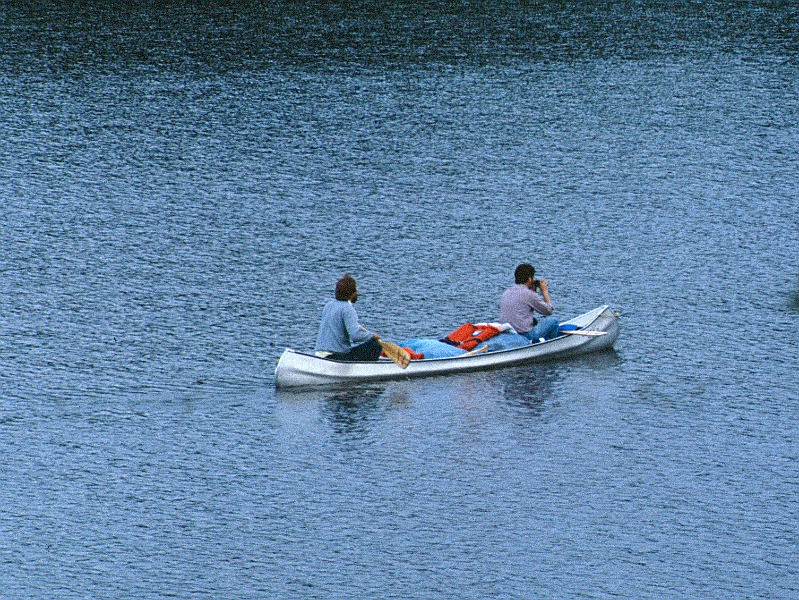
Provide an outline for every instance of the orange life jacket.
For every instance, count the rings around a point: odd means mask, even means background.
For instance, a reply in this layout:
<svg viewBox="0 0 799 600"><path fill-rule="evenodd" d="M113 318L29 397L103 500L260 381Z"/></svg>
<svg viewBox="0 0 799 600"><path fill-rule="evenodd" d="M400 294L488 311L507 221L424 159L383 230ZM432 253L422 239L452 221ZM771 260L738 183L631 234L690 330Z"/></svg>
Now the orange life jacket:
<svg viewBox="0 0 799 600"><path fill-rule="evenodd" d="M441 341L466 350L470 350L474 348L479 344L500 333L499 329L491 325L486 325L477 326L470 323L466 323L439 341Z"/></svg>

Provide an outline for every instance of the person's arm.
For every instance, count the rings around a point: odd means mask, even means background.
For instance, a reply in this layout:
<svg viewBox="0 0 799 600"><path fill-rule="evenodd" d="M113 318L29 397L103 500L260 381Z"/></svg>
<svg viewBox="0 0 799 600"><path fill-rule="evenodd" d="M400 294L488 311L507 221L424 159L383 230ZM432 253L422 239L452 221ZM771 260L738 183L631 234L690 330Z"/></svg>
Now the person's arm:
<svg viewBox="0 0 799 600"><path fill-rule="evenodd" d="M538 287L541 293L541 296L535 293L532 294L532 300L531 304L533 309L546 316L551 315L554 311L554 307L551 301L548 291L548 284L546 280L540 279ZM541 297L543 297L543 302L541 298Z"/></svg>
<svg viewBox="0 0 799 600"><path fill-rule="evenodd" d="M372 339L375 335L359 325L356 310L350 305L343 316L345 328L346 328L348 336L351 342L357 344L363 343Z"/></svg>

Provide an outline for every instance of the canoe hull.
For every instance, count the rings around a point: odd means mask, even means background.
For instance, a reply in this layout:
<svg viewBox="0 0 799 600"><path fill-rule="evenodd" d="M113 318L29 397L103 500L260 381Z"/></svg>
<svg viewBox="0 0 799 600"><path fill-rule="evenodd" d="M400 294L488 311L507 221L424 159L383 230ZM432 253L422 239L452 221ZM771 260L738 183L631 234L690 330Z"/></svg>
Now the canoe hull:
<svg viewBox="0 0 799 600"><path fill-rule="evenodd" d="M604 335L564 335L552 340L509 350L453 357L412 361L405 370L385 358L375 362L346 362L320 358L312 354L286 349L280 358L275 373L275 383L278 388L303 387L359 382L401 379L492 369L519 364L549 361L592 352L613 346L618 337L619 331L618 317L605 305L565 322L575 325L584 331L604 332Z"/></svg>

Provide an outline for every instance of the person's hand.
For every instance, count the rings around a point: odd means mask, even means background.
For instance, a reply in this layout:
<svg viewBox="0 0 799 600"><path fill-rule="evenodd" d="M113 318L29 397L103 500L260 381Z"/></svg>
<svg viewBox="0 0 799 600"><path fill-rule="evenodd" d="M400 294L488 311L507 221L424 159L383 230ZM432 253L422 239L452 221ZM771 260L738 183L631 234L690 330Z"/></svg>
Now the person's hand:
<svg viewBox="0 0 799 600"><path fill-rule="evenodd" d="M551 300L548 291L548 281L541 279L543 280L539 280L539 290L544 301L551 304Z"/></svg>

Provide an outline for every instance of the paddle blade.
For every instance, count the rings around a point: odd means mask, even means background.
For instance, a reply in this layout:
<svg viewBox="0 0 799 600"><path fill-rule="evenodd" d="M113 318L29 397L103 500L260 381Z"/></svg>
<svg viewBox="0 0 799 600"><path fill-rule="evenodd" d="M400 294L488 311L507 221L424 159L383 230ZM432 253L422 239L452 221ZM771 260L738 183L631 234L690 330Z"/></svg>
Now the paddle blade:
<svg viewBox="0 0 799 600"><path fill-rule="evenodd" d="M395 343L378 340L379 343L387 357L400 367L404 369L409 365L411 358L409 353Z"/></svg>

